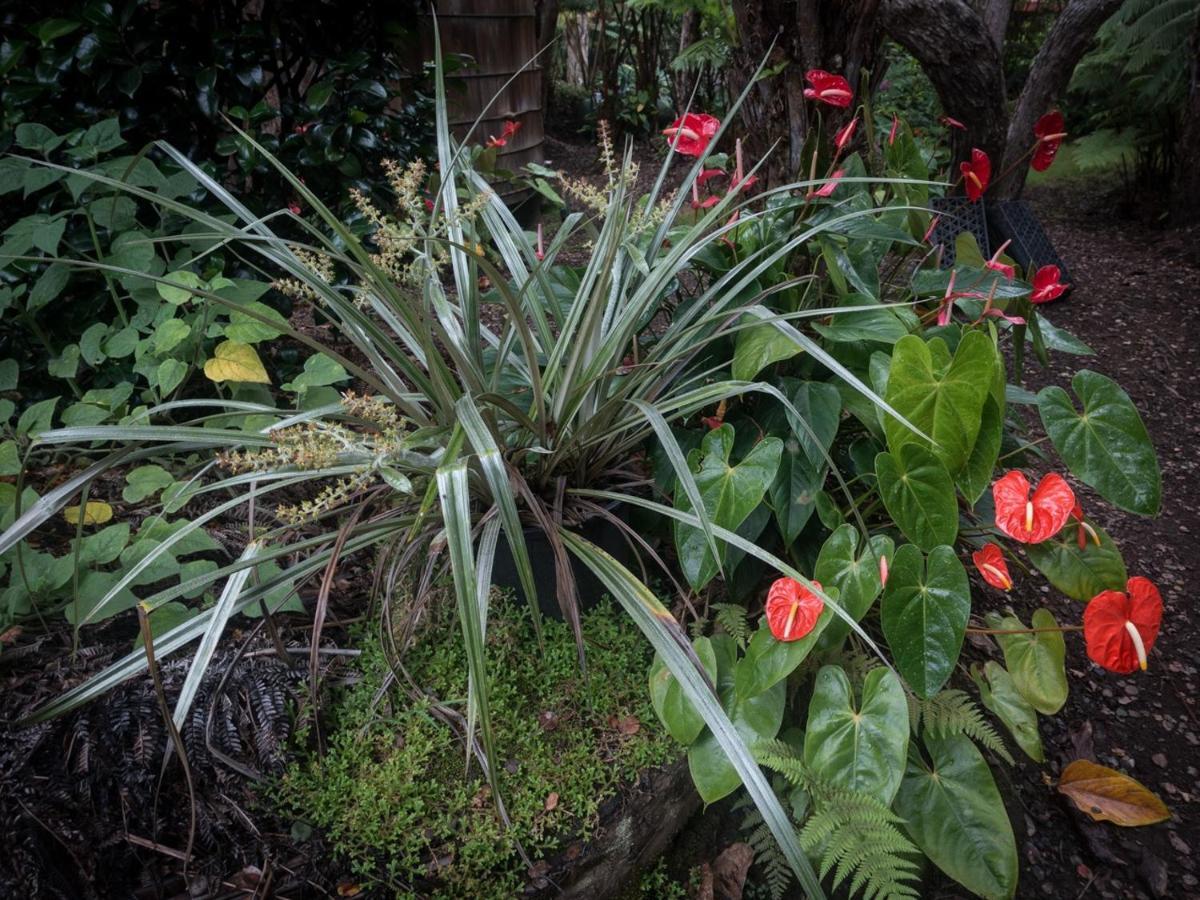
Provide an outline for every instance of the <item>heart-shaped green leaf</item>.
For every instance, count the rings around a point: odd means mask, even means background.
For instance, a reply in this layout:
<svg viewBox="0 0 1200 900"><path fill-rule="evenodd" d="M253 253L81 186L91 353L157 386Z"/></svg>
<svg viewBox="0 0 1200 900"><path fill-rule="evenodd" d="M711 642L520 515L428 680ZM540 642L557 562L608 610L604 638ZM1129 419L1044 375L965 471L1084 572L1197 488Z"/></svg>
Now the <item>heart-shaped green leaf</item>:
<svg viewBox="0 0 1200 900"><path fill-rule="evenodd" d="M1002 721L1024 752L1036 762L1044 762L1044 751L1037 724L1037 712L1018 690L1012 677L1005 668L995 661L989 661L982 667L977 663L971 666L971 675L980 691L982 704Z"/></svg>
<svg viewBox="0 0 1200 900"><path fill-rule="evenodd" d="M832 609L826 605L811 631L801 639L793 641L779 641L772 635L764 617L748 646L745 654L735 667L735 681L737 697L745 698L753 697L770 689L788 677L803 661L813 649L823 631L836 616ZM835 602L839 599L835 590L823 584L823 591Z"/></svg>
<svg viewBox="0 0 1200 900"><path fill-rule="evenodd" d="M768 437L756 443L743 460L735 465L730 462L735 434L732 426L726 424L706 434L699 452L702 461L694 479L706 511L714 524L735 531L762 500L777 471L783 444L778 438ZM677 553L683 571L693 589L699 589L716 575L718 566L702 530L677 522L674 529ZM683 490L677 490L675 503L685 513L693 508Z"/></svg>
<svg viewBox="0 0 1200 900"><path fill-rule="evenodd" d="M1038 404L1043 426L1059 454L1072 473L1119 508L1144 515L1156 515L1161 504L1161 477L1155 451L1141 418L1128 395L1111 379L1090 370L1080 370L1072 380L1072 388L1082 403L1082 412L1077 411L1066 391L1056 386L1045 387L1038 395Z"/></svg>
<svg viewBox="0 0 1200 900"><path fill-rule="evenodd" d="M781 405L773 405L762 419L762 427L768 434L785 436L780 464L770 490L769 499L781 532L788 543L794 541L813 513L816 494L822 489L828 470L825 455L838 430L842 396L832 384L820 382L802 382L784 378L781 387L805 422L799 422Z"/></svg>
<svg viewBox="0 0 1200 900"><path fill-rule="evenodd" d="M760 742L774 739L782 723L786 688L782 680L771 689L748 698L738 698L728 689L721 692L721 701L735 728L746 744L751 747ZM741 780L734 767L710 730L706 729L688 750L688 765L697 791L707 805L729 795L740 786Z"/></svg>
<svg viewBox="0 0 1200 900"><path fill-rule="evenodd" d="M925 447L914 443L906 443L897 454L879 453L875 464L881 497L887 510L906 537L924 550L953 543L958 534L958 512L954 483L942 461Z"/></svg>
<svg viewBox="0 0 1200 900"><path fill-rule="evenodd" d="M860 547L860 534L854 526L846 523L835 530L823 544L815 565L813 577L827 589L836 589L843 609L857 621L861 621L881 592L880 560L886 558L890 565L894 550L893 540L885 535L874 535ZM838 647L850 631L849 623L836 616L828 625L818 641L818 648L824 650Z"/></svg>
<svg viewBox="0 0 1200 900"><path fill-rule="evenodd" d="M1109 535L1097 526L1093 526L1099 541L1098 545L1086 534L1083 548L1078 547L1077 526L1069 526L1055 538L1026 548L1029 559L1054 587L1071 598L1085 602L1104 590L1123 590L1127 579L1127 572L1122 556Z"/></svg>
<svg viewBox="0 0 1200 900"><path fill-rule="evenodd" d="M897 412L934 441L933 451L953 474L967 462L979 431L983 405L992 381L997 355L992 339L983 331L969 331L963 336L951 361L946 365L949 354L943 341L938 337L928 343L914 334L901 338L894 346L888 378L885 399ZM928 444L902 423L889 416L884 423L888 446L893 455L909 443Z"/></svg>
<svg viewBox="0 0 1200 900"><path fill-rule="evenodd" d="M681 686L656 653L650 672L650 691L652 704L657 715L674 739L685 746L694 742L704 727L703 718L684 694ZM709 677L715 685L718 673L717 658L710 639L706 637L699 637L693 643L695 651Z"/></svg>
<svg viewBox="0 0 1200 900"><path fill-rule="evenodd" d="M985 760L970 739L959 734L940 739L928 734L923 738L932 763L928 765L916 752L910 752L908 766L895 801L894 809L906 822L905 828L914 842L937 867L974 894L989 900L1005 900L1014 896L1018 877L1018 858L1014 835L1001 797Z"/></svg>
<svg viewBox="0 0 1200 900"><path fill-rule="evenodd" d="M956 484L969 503L973 506L987 489L992 480L1003 437L1003 406L997 403L994 396L989 396L984 403L980 428L975 443L964 467L955 477Z"/></svg>
<svg viewBox="0 0 1200 900"><path fill-rule="evenodd" d="M828 782L869 794L888 806L898 790L904 772L910 731L906 696L900 681L892 671L882 667L871 670L864 679L861 698L857 698L845 671L840 666L824 666L817 674L809 707L804 746L804 759L817 776Z"/></svg>
<svg viewBox="0 0 1200 900"><path fill-rule="evenodd" d="M1040 608L1032 615L1031 628L1037 630L1024 633L998 634L994 635L1004 654L1006 667L1018 691L1037 711L1047 715L1055 714L1065 703L1069 691L1065 667L1065 640L1053 616L1047 609ZM1016 616L1003 617L991 612L986 618L990 628L1018 632L1025 627Z"/></svg>
<svg viewBox="0 0 1200 900"><path fill-rule="evenodd" d="M916 546L907 543L896 551L881 605L882 627L897 668L920 698L929 698L946 683L960 654L971 605L967 573L950 546L935 547L926 560Z"/></svg>
<svg viewBox="0 0 1200 900"><path fill-rule="evenodd" d="M736 380L746 381L753 380L762 369L774 362L790 358L803 351L802 345L770 323L751 325L738 332L731 369L732 377Z"/></svg>

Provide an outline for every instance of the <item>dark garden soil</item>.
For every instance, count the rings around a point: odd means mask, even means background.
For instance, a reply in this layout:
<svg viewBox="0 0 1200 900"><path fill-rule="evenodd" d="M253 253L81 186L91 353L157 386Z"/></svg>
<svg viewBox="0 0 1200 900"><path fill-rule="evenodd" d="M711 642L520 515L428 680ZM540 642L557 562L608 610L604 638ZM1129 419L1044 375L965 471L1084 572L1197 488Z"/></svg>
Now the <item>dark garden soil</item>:
<svg viewBox="0 0 1200 900"><path fill-rule="evenodd" d="M1163 467L1163 513L1152 521L1119 512L1083 487L1079 494L1089 517L1103 525L1120 545L1130 572L1155 579L1166 603L1165 621L1146 673L1120 678L1089 664L1079 635L1067 635L1071 698L1059 715L1039 719L1047 762L994 768L1014 825L1021 864L1020 898L1200 898L1200 619L1192 595L1200 532L1200 330L1192 310L1200 293L1200 230L1166 230L1115 215L1111 202L1071 184L1032 191L1029 198L1070 271L1072 294L1043 312L1096 350L1093 358L1054 357L1049 371L1030 367L1027 388L1063 384L1082 366L1117 378L1143 413ZM92 645L72 659L68 639L15 637L0 655L0 822L7 844L0 860L0 896L97 897L187 897L177 858L187 839L188 793L173 765L159 794L157 764L166 741L152 690L144 679L69 722L16 731L11 722L127 649L133 633L127 626L92 635ZM256 801L253 782L224 764L229 758L258 774L278 772L290 728L283 694L303 690L304 669L279 662L264 632L241 661L228 660L229 679L207 679L201 691L227 697L213 735L184 729L190 745L206 748L194 764L201 812L196 841L209 869L199 893L226 896L337 896L337 874L318 839L291 832ZM1053 789L1064 765L1081 756L1123 770L1159 794L1173 811L1171 821L1137 830L1093 823ZM669 852L669 872L683 880L693 866L708 864L741 836L736 826L744 814L724 802L696 817ZM1011 604L1024 621L1037 606L1048 606L1061 622L1078 622L1084 606L1057 595L1035 578L1017 579L1025 584L1008 597L982 587L977 593L977 613ZM591 148L553 142L551 165L590 177L600 174ZM336 593L350 601L365 592L370 573L358 570ZM924 898L964 897L957 886L934 880L924 886ZM162 673L169 689L182 681L182 663L169 663ZM976 659L996 652L982 640L967 650ZM296 626L282 640L300 646L308 637ZM155 818L170 820L166 827L153 839ZM158 817L147 804L158 793ZM655 167L648 163L641 178L652 178Z"/></svg>

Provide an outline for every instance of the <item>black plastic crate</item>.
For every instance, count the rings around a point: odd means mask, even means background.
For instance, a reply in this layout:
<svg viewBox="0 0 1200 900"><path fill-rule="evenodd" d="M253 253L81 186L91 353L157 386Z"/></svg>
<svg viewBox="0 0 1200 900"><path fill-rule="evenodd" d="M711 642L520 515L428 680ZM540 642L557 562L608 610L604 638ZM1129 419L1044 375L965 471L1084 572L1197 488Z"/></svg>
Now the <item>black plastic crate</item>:
<svg viewBox="0 0 1200 900"><path fill-rule="evenodd" d="M956 260L955 241L960 234L968 232L973 235L984 258L991 256L989 241L988 220L983 199L972 203L965 197L932 198L930 205L938 220L931 238L933 245L942 244L941 268L952 268Z"/></svg>
<svg viewBox="0 0 1200 900"><path fill-rule="evenodd" d="M1029 205L1020 200L1003 200L990 205L987 214L988 224L994 245L998 248L1005 240L1012 240L1005 253L1026 271L1034 271L1042 266L1054 265L1059 268L1062 282L1071 283L1069 272ZM1063 296L1070 294L1069 289Z"/></svg>

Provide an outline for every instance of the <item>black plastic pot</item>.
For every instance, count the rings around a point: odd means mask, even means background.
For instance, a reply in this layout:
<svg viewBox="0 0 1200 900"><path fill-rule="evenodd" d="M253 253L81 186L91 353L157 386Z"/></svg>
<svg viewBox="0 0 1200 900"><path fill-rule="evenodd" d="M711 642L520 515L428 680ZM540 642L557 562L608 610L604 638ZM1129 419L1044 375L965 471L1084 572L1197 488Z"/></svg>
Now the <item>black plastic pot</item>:
<svg viewBox="0 0 1200 900"><path fill-rule="evenodd" d="M539 607L544 616L558 620L563 618L558 601L554 553L545 534L540 528L526 527L524 535L533 571ZM596 545L627 567L637 572L634 553L621 529L608 518L598 516L584 522L576 529L582 537ZM526 603L526 598L506 536L501 532L497 545L492 574L492 585L511 591L519 603ZM578 589L580 612L593 608L607 592L602 582L581 562L568 552L568 557ZM609 509L624 522L626 506L615 504Z"/></svg>
<svg viewBox="0 0 1200 900"><path fill-rule="evenodd" d="M966 197L956 196L943 198L933 198L930 202L931 208L938 217L932 236L933 245L941 244L943 248L941 267L947 269L953 267L956 261L956 239L962 232L970 232L974 237L984 259L991 255L989 242L988 221L983 199L973 203Z"/></svg>
<svg viewBox="0 0 1200 900"><path fill-rule="evenodd" d="M995 203L988 208L987 219L993 242L997 247L1007 240L1012 241L1005 252L1026 271L1048 265L1059 267L1061 281L1069 283L1070 279L1066 267L1028 204L1020 200L1003 200Z"/></svg>

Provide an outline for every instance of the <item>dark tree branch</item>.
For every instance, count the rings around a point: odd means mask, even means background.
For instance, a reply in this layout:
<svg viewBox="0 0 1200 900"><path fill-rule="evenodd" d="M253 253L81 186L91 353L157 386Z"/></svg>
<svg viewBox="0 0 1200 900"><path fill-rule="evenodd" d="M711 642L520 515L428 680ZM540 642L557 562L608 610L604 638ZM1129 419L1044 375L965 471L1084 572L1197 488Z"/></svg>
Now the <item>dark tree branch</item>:
<svg viewBox="0 0 1200 900"><path fill-rule="evenodd" d="M1006 33L1009 20L1013 5L1013 0L985 0L982 12L985 28L1000 54L1003 55Z"/></svg>
<svg viewBox="0 0 1200 900"><path fill-rule="evenodd" d="M993 189L993 193L1002 196L1015 196L1023 188L1028 166L1015 164L1033 146L1033 127L1037 119L1051 108L1056 99L1066 90L1077 63L1090 46L1097 30L1121 5L1124 0L1070 0L1057 18L1034 60L1008 126L1004 168L1013 167L1011 175Z"/></svg>

